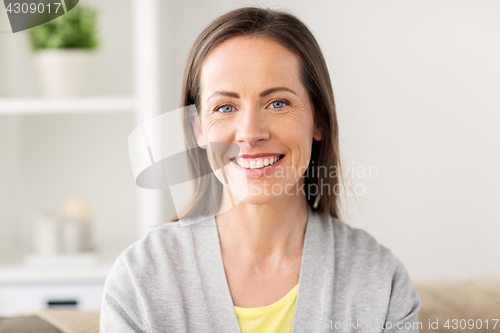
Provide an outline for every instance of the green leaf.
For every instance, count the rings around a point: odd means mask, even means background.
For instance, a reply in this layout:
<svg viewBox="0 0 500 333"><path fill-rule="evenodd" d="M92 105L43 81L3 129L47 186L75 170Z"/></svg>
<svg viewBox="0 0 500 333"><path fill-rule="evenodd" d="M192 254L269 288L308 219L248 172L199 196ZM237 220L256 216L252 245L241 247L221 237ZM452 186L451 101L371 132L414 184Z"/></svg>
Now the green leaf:
<svg viewBox="0 0 500 333"><path fill-rule="evenodd" d="M32 49L35 51L43 49L58 49L73 48L96 49L100 42L97 35L97 31L96 27L97 23L97 10L81 4L79 4L67 13L53 20L35 27L28 30Z"/></svg>

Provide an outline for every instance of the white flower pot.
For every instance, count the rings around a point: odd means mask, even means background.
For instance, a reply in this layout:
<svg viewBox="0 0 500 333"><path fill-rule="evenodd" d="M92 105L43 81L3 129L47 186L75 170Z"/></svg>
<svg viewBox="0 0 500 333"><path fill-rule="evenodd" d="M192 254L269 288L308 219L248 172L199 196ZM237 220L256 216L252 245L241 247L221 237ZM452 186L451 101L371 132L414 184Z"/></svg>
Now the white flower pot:
<svg viewBox="0 0 500 333"><path fill-rule="evenodd" d="M42 94L47 97L71 97L84 95L87 91L88 79L92 51L83 49L50 49L35 52L36 65L41 86Z"/></svg>

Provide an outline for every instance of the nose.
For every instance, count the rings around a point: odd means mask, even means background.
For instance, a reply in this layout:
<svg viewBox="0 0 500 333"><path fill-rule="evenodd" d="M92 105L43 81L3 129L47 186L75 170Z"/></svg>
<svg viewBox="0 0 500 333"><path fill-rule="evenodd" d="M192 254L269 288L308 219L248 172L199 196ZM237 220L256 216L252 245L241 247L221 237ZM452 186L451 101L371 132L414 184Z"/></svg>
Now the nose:
<svg viewBox="0 0 500 333"><path fill-rule="evenodd" d="M260 142L267 141L270 137L270 132L266 124L266 115L262 112L256 109L258 108L252 109L249 108L244 110L240 114L241 116L239 120L238 129L236 133L236 141L240 143L245 143L249 145L254 145Z"/></svg>

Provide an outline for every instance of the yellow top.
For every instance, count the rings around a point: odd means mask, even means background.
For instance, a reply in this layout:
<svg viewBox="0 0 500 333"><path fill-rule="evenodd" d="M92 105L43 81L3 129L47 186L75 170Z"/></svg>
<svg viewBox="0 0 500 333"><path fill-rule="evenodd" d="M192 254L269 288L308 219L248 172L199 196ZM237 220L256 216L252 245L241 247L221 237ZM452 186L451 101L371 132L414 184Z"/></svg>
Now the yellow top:
<svg viewBox="0 0 500 333"><path fill-rule="evenodd" d="M293 320L295 309L298 287L298 283L293 289L286 294L283 298L272 304L263 307L245 308L234 306L235 310L240 325L241 333L291 333L292 329L291 321Z"/></svg>

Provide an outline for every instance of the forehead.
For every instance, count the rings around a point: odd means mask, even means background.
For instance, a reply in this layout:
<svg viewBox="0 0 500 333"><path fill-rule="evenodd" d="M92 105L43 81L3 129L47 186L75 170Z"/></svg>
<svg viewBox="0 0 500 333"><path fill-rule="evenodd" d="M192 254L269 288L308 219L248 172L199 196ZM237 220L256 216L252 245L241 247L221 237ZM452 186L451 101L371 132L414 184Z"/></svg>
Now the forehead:
<svg viewBox="0 0 500 333"><path fill-rule="evenodd" d="M300 85L299 60L297 56L279 43L268 38L240 36L226 40L213 49L204 61L201 70L201 84L202 96L209 91L220 89L226 89L230 90L239 89L247 90L253 87L262 86L266 88L273 86L285 86L290 87Z"/></svg>

